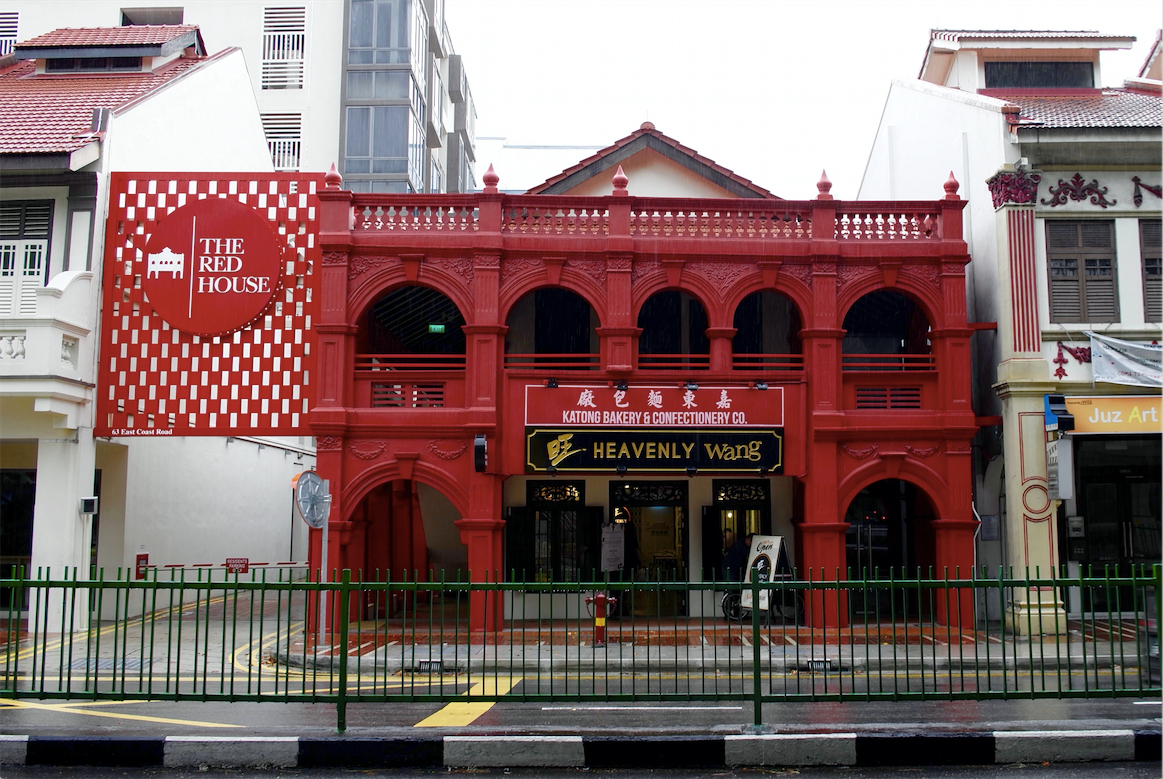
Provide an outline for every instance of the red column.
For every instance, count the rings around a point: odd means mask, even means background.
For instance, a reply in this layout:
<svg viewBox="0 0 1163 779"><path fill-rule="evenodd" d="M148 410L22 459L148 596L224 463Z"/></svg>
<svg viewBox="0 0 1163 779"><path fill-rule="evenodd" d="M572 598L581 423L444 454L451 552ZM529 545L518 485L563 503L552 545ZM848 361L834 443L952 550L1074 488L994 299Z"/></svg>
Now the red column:
<svg viewBox="0 0 1163 779"><path fill-rule="evenodd" d="M974 565L974 534L979 523L975 520L942 519L930 522L934 536L935 567L934 574L935 578L971 579ZM975 594L972 588L949 588L937 590L935 594L937 618L939 624L972 628L974 624L974 608Z"/></svg>
<svg viewBox="0 0 1163 779"><path fill-rule="evenodd" d="M467 548L471 582L496 582L500 580L502 563L502 531L506 522L500 519L484 518L463 518L455 523L460 531L461 540ZM502 605L499 591L472 591L470 603L470 630L475 631L493 631L502 628Z"/></svg>
<svg viewBox="0 0 1163 779"><path fill-rule="evenodd" d="M802 557L806 570L800 572L800 578L815 581L844 579L846 560L845 537L848 526L846 522L805 522L799 526L799 536L802 547ZM842 592L838 594L834 591L815 591L807 599L806 607L808 624L813 627L845 627L848 623L847 596Z"/></svg>
<svg viewBox="0 0 1163 779"><path fill-rule="evenodd" d="M704 331L710 342L710 371L715 372L728 372L732 370L733 364L733 338L737 332L737 328L715 327L709 327Z"/></svg>

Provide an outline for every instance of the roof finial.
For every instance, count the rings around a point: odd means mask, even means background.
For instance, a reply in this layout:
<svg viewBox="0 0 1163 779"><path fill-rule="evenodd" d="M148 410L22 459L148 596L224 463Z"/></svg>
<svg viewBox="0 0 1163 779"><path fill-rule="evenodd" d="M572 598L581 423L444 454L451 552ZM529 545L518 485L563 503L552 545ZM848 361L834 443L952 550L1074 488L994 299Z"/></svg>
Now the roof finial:
<svg viewBox="0 0 1163 779"><path fill-rule="evenodd" d="M329 170L325 175L324 179L325 189L340 189L342 182L342 177L338 172L335 163L332 164Z"/></svg>
<svg viewBox="0 0 1163 779"><path fill-rule="evenodd" d="M620 165L612 179L614 190L613 194L618 195L626 195L627 193L628 178L624 173L622 168Z"/></svg>
<svg viewBox="0 0 1163 779"><path fill-rule="evenodd" d="M490 163L489 167L482 179L485 186L485 192L496 192L499 181L499 176L495 171L492 163Z"/></svg>
<svg viewBox="0 0 1163 779"><path fill-rule="evenodd" d="M654 124L648 120L644 122L640 125L640 130L647 131L655 130L656 128Z"/></svg>
<svg viewBox="0 0 1163 779"><path fill-rule="evenodd" d="M834 198L829 194L833 184L827 176L826 170L823 170L820 178L817 184L818 194L817 200L830 200Z"/></svg>
<svg viewBox="0 0 1163 779"><path fill-rule="evenodd" d="M957 193L959 189L959 183L956 179L952 171L951 170L949 176L944 185L945 199L950 200L958 200L960 199Z"/></svg>

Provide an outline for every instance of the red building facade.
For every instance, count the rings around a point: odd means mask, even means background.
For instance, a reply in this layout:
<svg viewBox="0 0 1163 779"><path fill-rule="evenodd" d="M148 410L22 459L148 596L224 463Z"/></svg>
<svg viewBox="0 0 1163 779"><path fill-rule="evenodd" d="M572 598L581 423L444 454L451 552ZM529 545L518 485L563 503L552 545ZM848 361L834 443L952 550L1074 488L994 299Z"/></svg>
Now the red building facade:
<svg viewBox="0 0 1163 779"><path fill-rule="evenodd" d="M942 199L930 202L844 202L832 199L825 178L814 201L631 197L620 168L609 197L501 194L491 168L482 193L467 195L371 195L346 192L333 172L318 195L320 268L316 398L308 420L318 443L318 471L331 482L330 568L429 571L434 525L423 496L438 492L468 554L464 565L475 581L507 579L544 566L545 576L574 577L602 567L599 534L623 510L634 516L622 564L628 568L664 565L681 577L704 581L717 568L726 531L788 532L800 578L848 578L850 568L914 567L968 577L974 561L970 442L977 428L971 404L962 202L951 176ZM503 617L499 602L482 598L472 604L473 629L494 629ZM849 615L821 601L809 608L812 624L844 624ZM753 511L748 525L738 525L730 506ZM784 494L772 529L772 486Z"/></svg>

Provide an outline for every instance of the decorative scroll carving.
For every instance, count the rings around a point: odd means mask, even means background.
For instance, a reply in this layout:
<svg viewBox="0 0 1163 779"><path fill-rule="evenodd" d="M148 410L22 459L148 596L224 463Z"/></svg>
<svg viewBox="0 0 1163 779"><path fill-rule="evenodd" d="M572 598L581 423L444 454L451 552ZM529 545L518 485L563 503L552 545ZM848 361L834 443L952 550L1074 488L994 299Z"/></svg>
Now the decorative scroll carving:
<svg viewBox="0 0 1163 779"><path fill-rule="evenodd" d="M342 449L342 438L334 436L322 436L316 438L316 451L333 451Z"/></svg>
<svg viewBox="0 0 1163 779"><path fill-rule="evenodd" d="M991 194L995 210L1006 204L1030 204L1035 202L1038 186L1041 179L1040 175L1023 171L999 172L986 181Z"/></svg>
<svg viewBox="0 0 1163 779"><path fill-rule="evenodd" d="M451 258L431 261L434 266L442 266L451 272L455 273L463 277L467 283L472 283L474 276L474 264L472 260L465 258Z"/></svg>
<svg viewBox="0 0 1163 779"><path fill-rule="evenodd" d="M496 254L476 254L473 259L473 266L483 268L498 268L501 263L500 256Z"/></svg>
<svg viewBox="0 0 1163 779"><path fill-rule="evenodd" d="M595 279L603 287L606 283L606 262L601 260L571 260L566 261L568 266L588 275Z"/></svg>
<svg viewBox="0 0 1163 779"><path fill-rule="evenodd" d="M530 485L528 504L565 503L581 503L583 494L584 482L536 482Z"/></svg>
<svg viewBox="0 0 1163 779"><path fill-rule="evenodd" d="M631 505L646 506L675 505L686 506L688 491L686 482L631 482L627 483L617 482L611 491L611 498L614 505Z"/></svg>
<svg viewBox="0 0 1163 779"><path fill-rule="evenodd" d="M939 285L940 276L943 270L935 265L924 264L926 265L913 266L913 270L916 276L935 286Z"/></svg>
<svg viewBox="0 0 1163 779"><path fill-rule="evenodd" d="M1064 353L1065 352L1074 358L1079 363L1091 363L1091 348L1087 347L1073 347L1067 346L1061 342L1057 342L1057 356L1051 361L1059 366L1053 374L1058 378L1064 378L1068 376L1065 367L1069 362Z"/></svg>
<svg viewBox="0 0 1163 779"><path fill-rule="evenodd" d="M366 272L387 264L390 262L397 263L399 262L398 258L356 256L349 261L348 279L352 280Z"/></svg>
<svg viewBox="0 0 1163 779"><path fill-rule="evenodd" d="M947 452L960 453L966 453L970 451L971 447L970 441L966 440L956 440L947 442L946 447Z"/></svg>
<svg viewBox="0 0 1163 779"><path fill-rule="evenodd" d="M631 275L631 281L632 285L642 278L662 271L661 263L657 260L651 260L647 261L638 261L633 263Z"/></svg>
<svg viewBox="0 0 1163 779"><path fill-rule="evenodd" d="M501 266L501 283L504 284L509 278L529 270L543 268L544 264L542 260L526 259L507 260Z"/></svg>
<svg viewBox="0 0 1163 779"><path fill-rule="evenodd" d="M459 457L466 451L468 444L467 440L455 441L457 440L433 440L426 446L427 450L441 459L450 461Z"/></svg>
<svg viewBox="0 0 1163 779"><path fill-rule="evenodd" d="M346 252L324 252L322 256L322 265L341 265L346 263L348 256Z"/></svg>
<svg viewBox="0 0 1163 779"><path fill-rule="evenodd" d="M1141 189L1145 189L1156 197L1163 198L1163 185L1150 185L1143 182L1137 175L1131 179L1134 184L1133 200L1135 207L1140 207L1143 201Z"/></svg>
<svg viewBox="0 0 1163 779"><path fill-rule="evenodd" d="M801 281L805 286L810 287L812 286L813 277L812 266L807 264L785 264L782 266L781 273L787 273Z"/></svg>
<svg viewBox="0 0 1163 779"><path fill-rule="evenodd" d="M632 258L625 256L615 256L613 257L608 257L606 263L606 267L608 271L625 271L632 270Z"/></svg>
<svg viewBox="0 0 1163 779"><path fill-rule="evenodd" d="M348 444L348 451L358 458L364 460L371 460L377 458L385 449L386 443L382 441L372 441L366 442L362 445L354 443Z"/></svg>
<svg viewBox="0 0 1163 779"><path fill-rule="evenodd" d="M937 454L940 449L940 445L934 445L930 447L918 447L907 444L904 447L906 451L918 458L928 458Z"/></svg>
<svg viewBox="0 0 1163 779"><path fill-rule="evenodd" d="M838 285L842 287L847 284L854 282L871 274L878 273L880 269L874 266L864 265L842 265L837 269L838 281Z"/></svg>
<svg viewBox="0 0 1163 779"><path fill-rule="evenodd" d="M769 483L765 480L750 479L737 481L733 480L714 480L713 503L761 503L765 504L769 502Z"/></svg>
<svg viewBox="0 0 1163 779"><path fill-rule="evenodd" d="M716 283L722 291L732 284L744 271L742 264L722 262L724 263L703 263L696 266L700 269L704 276Z"/></svg>
<svg viewBox="0 0 1163 779"><path fill-rule="evenodd" d="M1088 183L1077 173L1069 182L1059 179L1057 188L1052 186L1047 189L1053 197L1049 199L1044 198L1039 201L1044 205L1054 207L1067 204L1067 200L1082 201L1089 198L1090 203L1105 209L1109 205L1117 205L1117 201L1113 200L1108 201L1105 196L1109 188L1099 186L1096 178Z"/></svg>
<svg viewBox="0 0 1163 779"><path fill-rule="evenodd" d="M880 447L879 444L872 444L863 448L855 448L845 444L841 444L840 449L846 455L854 459L861 460L867 459L877 453Z"/></svg>
<svg viewBox="0 0 1163 779"><path fill-rule="evenodd" d="M963 275L965 271L965 264L960 262L945 262L941 264L940 271L941 275Z"/></svg>
<svg viewBox="0 0 1163 779"><path fill-rule="evenodd" d="M835 261L827 260L822 260L814 262L813 266L813 272L817 275L837 274L837 265Z"/></svg>

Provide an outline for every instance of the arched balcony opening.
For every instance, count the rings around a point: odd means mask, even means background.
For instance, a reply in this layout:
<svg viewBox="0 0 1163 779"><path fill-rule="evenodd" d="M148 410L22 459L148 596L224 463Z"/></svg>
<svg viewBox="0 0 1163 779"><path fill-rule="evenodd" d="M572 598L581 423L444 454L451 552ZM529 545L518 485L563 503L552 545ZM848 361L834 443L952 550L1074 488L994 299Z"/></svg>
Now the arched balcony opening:
<svg viewBox="0 0 1163 779"><path fill-rule="evenodd" d="M461 404L463 399L463 378L451 382L448 372L465 370L465 335L462 329L465 319L453 301L439 291L415 284L394 289L376 300L365 313L357 338L355 361L356 402L358 406L378 408L427 408Z"/></svg>
<svg viewBox="0 0 1163 779"><path fill-rule="evenodd" d="M595 370L600 366L600 346L597 330L600 323L596 312L584 297L568 289L550 287L531 291L521 297L511 309L506 320L508 329L505 341L505 368L514 369Z"/></svg>
<svg viewBox="0 0 1163 779"><path fill-rule="evenodd" d="M705 331L710 324L705 309L698 300L683 292L667 290L655 294L645 301L639 313L637 325L642 330L639 340L638 368L643 369L708 369L710 364L710 342Z"/></svg>
<svg viewBox="0 0 1163 779"><path fill-rule="evenodd" d="M906 296L894 291L880 290L863 296L852 305L843 321L842 365L844 374L844 406L849 409L884 410L920 409L932 407L937 389L935 366L929 338L930 325L922 308Z"/></svg>
<svg viewBox="0 0 1163 779"><path fill-rule="evenodd" d="M735 369L773 371L803 370L802 344L800 336L802 321L798 310L793 301L782 294L769 290L763 290L749 295L740 302L735 312L733 325L737 332L733 339L733 365Z"/></svg>

